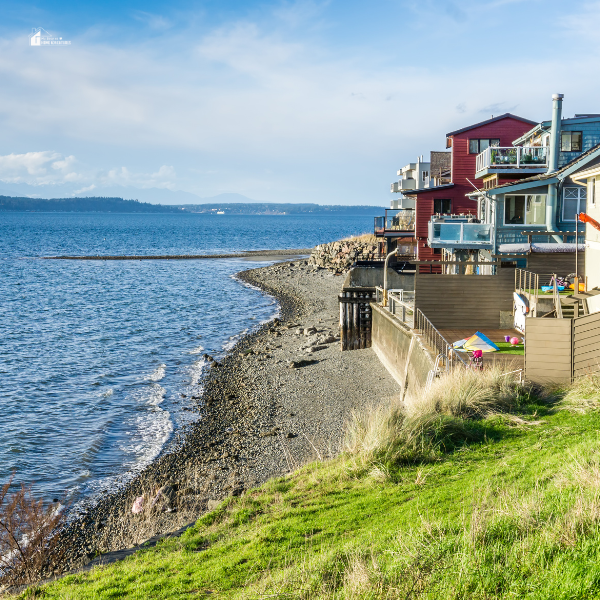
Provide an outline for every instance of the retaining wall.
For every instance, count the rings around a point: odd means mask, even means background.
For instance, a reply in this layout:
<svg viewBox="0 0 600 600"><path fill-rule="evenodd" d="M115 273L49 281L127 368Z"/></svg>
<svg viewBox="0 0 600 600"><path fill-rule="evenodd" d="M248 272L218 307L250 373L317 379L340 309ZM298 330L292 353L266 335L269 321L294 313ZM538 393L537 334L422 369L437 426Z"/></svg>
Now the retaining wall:
<svg viewBox="0 0 600 600"><path fill-rule="evenodd" d="M406 396L417 396L426 384L428 373L434 366L434 359L422 344L419 337L415 335L404 325L376 303L371 303L372 319L371 343L374 351L382 363L399 384L406 389Z"/></svg>

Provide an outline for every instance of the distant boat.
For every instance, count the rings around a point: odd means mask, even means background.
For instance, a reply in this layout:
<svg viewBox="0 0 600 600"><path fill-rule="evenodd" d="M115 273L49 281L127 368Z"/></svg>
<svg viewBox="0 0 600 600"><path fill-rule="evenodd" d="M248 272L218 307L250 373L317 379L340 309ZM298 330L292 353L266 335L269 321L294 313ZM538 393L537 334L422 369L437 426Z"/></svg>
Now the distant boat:
<svg viewBox="0 0 600 600"><path fill-rule="evenodd" d="M217 211L216 215L217 214L225 214L225 212L223 211Z"/></svg>

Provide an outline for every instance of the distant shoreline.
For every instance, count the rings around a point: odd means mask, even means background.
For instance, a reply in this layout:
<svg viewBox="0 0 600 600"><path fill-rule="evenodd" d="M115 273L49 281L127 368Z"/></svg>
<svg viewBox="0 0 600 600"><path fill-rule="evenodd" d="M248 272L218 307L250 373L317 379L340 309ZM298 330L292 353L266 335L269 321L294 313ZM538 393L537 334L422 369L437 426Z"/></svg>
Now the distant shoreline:
<svg viewBox="0 0 600 600"><path fill-rule="evenodd" d="M188 260L211 259L242 258L252 260L261 260L262 256L266 260L272 260L281 257L289 258L296 257L307 257L312 253L312 248L305 248L301 249L273 250L266 250L246 251L239 253L220 254L210 255L116 255L62 256L46 256L41 258L45 260Z"/></svg>

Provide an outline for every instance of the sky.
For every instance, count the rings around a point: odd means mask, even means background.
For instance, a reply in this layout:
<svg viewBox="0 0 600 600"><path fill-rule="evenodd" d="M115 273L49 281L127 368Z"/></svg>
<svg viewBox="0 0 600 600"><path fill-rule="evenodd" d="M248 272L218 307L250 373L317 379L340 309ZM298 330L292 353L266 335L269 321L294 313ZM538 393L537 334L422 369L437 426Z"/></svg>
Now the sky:
<svg viewBox="0 0 600 600"><path fill-rule="evenodd" d="M445 133L508 111L535 121L550 119L552 92L565 93L564 115L600 111L600 80L597 76L600 53L600 1L560 0L331 0L269 1L213 0L46 2L0 0L0 189L45 197L72 195L105 195L116 190L140 199L209 197L224 193L239 193L260 202L316 202L320 204L367 204L387 206L397 169L432 150L445 150ZM29 47L29 34L38 26L72 44L56 47Z"/></svg>

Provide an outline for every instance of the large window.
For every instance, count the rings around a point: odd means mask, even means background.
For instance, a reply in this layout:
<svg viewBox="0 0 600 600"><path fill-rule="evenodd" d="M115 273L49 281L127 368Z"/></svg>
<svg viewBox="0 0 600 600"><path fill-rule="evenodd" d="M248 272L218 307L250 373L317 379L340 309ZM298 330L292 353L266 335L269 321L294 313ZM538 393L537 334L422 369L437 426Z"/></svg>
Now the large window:
<svg viewBox="0 0 600 600"><path fill-rule="evenodd" d="M434 214L451 214L451 199L434 199Z"/></svg>
<svg viewBox="0 0 600 600"><path fill-rule="evenodd" d="M582 151L582 132L578 131L561 131L561 151Z"/></svg>
<svg viewBox="0 0 600 600"><path fill-rule="evenodd" d="M496 147L500 146L500 140L495 138L496 139L469 139L469 154L478 154L486 149L491 146Z"/></svg>
<svg viewBox="0 0 600 600"><path fill-rule="evenodd" d="M563 187L563 221L577 221L577 214L586 211L586 200L587 192L585 187Z"/></svg>
<svg viewBox="0 0 600 600"><path fill-rule="evenodd" d="M507 195L504 200L505 206L505 214L504 225L545 225L546 195Z"/></svg>

